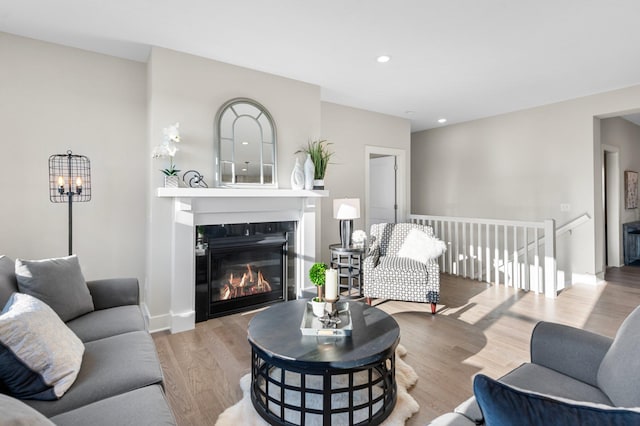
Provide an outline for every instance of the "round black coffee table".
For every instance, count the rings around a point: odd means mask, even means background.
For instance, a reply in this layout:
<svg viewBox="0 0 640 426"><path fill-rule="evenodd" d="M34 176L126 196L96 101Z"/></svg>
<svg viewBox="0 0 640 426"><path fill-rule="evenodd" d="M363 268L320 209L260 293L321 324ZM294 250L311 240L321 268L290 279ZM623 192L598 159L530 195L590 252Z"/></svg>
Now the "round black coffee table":
<svg viewBox="0 0 640 426"><path fill-rule="evenodd" d="M303 425L376 425L383 421L392 411L396 403L395 349L399 341L399 326L393 318L379 309L359 302L348 301L352 324L352 335L348 337L326 337L303 335L300 329L307 300L298 300L277 304L256 315L249 324L248 337L252 350L252 367L251 398L256 411L270 424Z"/></svg>

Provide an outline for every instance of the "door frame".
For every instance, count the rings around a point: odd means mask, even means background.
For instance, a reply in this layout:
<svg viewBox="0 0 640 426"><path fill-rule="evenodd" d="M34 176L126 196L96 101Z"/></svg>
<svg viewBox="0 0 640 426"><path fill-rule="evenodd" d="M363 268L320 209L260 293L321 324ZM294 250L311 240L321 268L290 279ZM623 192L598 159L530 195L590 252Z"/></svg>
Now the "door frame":
<svg viewBox="0 0 640 426"><path fill-rule="evenodd" d="M606 238L604 249L608 254L602 258L607 260L605 267L618 267L623 266L621 248L621 232L620 215L621 197L620 188L622 188L620 176L621 177L619 151L619 147L602 144L602 155L603 179L606 183L606 189L603 184L603 209L606 213ZM606 200L604 196L606 190ZM604 175L606 172L606 181Z"/></svg>
<svg viewBox="0 0 640 426"><path fill-rule="evenodd" d="M408 192L408 173L406 155L406 150L398 148L381 147L379 146L365 145L365 226L368 232L371 226L370 221L370 161L371 155L388 156L395 156L397 169L396 174L396 192L397 214L397 222L405 222L407 218Z"/></svg>

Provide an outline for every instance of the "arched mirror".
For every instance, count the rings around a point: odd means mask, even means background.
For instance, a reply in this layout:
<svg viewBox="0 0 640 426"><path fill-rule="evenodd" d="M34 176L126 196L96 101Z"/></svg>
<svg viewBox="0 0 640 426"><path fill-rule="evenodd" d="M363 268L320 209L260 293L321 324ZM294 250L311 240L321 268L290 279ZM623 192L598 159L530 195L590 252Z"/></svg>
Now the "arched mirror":
<svg viewBox="0 0 640 426"><path fill-rule="evenodd" d="M276 152L276 132L275 125L271 116L265 108L257 102L246 98L237 98L229 101L222 106L216 117L216 133L217 152L216 165L218 182L222 186L232 185L243 186L268 186L277 187Z"/></svg>

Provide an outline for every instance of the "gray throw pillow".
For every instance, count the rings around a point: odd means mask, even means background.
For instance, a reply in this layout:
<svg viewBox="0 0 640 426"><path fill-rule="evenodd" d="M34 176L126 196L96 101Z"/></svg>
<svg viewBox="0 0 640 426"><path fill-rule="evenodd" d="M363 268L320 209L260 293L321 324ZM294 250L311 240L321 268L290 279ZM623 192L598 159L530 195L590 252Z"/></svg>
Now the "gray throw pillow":
<svg viewBox="0 0 640 426"><path fill-rule="evenodd" d="M0 414L1 424L4 426L55 426L53 422L52 422L43 415L34 409L28 406L20 400L4 395L0 394Z"/></svg>
<svg viewBox="0 0 640 426"><path fill-rule="evenodd" d="M15 272L20 292L34 296L44 302L56 312L62 320L66 322L94 310L93 300L81 271L78 259L76 255L66 257L38 260L25 260L17 259L15 265Z"/></svg>
<svg viewBox="0 0 640 426"><path fill-rule="evenodd" d="M0 307L5 305L11 295L18 290L18 288L15 273L15 262L6 256L0 254Z"/></svg>
<svg viewBox="0 0 640 426"><path fill-rule="evenodd" d="M59 398L69 389L76 379L80 369L85 348L79 338L63 323L55 312L43 302L27 294L14 293L0 315L0 379L13 397L24 399L54 400Z"/></svg>

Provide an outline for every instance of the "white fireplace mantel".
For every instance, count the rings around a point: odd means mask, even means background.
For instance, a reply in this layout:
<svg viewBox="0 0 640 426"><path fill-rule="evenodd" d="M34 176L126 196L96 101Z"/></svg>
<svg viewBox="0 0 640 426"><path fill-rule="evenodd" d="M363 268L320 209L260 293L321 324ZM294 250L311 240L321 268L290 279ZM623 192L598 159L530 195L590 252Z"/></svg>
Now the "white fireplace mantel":
<svg viewBox="0 0 640 426"><path fill-rule="evenodd" d="M226 198L250 197L267 198L316 198L328 196L328 191L304 190L281 189L269 188L158 188L157 193L158 197L203 198L209 197Z"/></svg>
<svg viewBox="0 0 640 426"><path fill-rule="evenodd" d="M299 247L296 259L296 272L297 294L301 293L304 283L304 273L315 260L316 248L316 224L319 220L319 199L330 196L327 191L255 188L157 188L158 198L173 198L174 202L171 236L171 298L170 309L171 323L170 328L172 333L193 329L195 325L195 244L196 226L202 225L281 221L297 221L296 247Z"/></svg>

